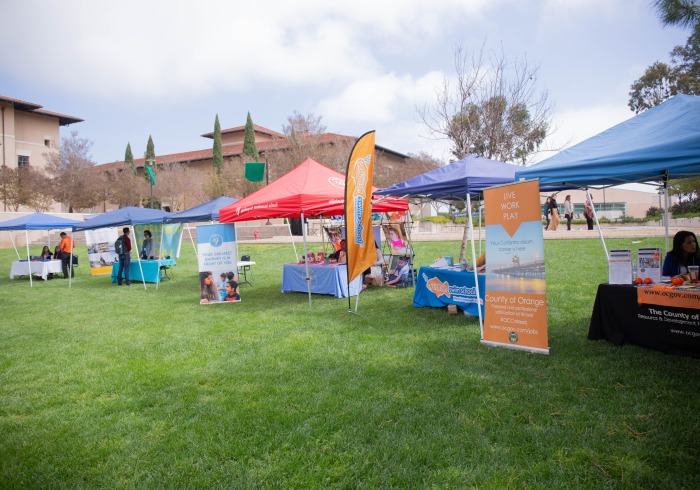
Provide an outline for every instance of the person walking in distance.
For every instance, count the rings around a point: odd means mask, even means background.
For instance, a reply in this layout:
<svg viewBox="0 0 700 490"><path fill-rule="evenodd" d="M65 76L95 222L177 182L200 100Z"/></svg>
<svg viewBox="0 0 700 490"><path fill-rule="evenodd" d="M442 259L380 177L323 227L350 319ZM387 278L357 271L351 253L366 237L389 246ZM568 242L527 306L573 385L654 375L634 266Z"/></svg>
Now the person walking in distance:
<svg viewBox="0 0 700 490"><path fill-rule="evenodd" d="M64 278L68 278L70 273L72 278L74 276L74 272L72 267L70 263L72 255L72 251L74 248L74 241L64 232L60 232L61 241L58 246L58 250L60 254L60 258L62 262L62 270Z"/></svg>
<svg viewBox="0 0 700 490"><path fill-rule="evenodd" d="M574 211L574 207L571 201L571 196L567 194L564 203L565 217L567 221L567 230L571 232L571 224L573 217Z"/></svg>
<svg viewBox="0 0 700 490"><path fill-rule="evenodd" d="M558 206L556 199L556 195L551 195L549 205L549 210L551 217L551 221L549 227L549 231L556 231L560 222Z"/></svg>
<svg viewBox="0 0 700 490"><path fill-rule="evenodd" d="M131 286L130 275L131 249L131 241L129 237L130 232L129 227L123 227L123 235L117 240L117 244L115 247L115 251L119 257L119 265L117 281L118 285L122 286L122 277L124 277L125 283L127 286ZM121 246L119 246L119 242L121 239Z"/></svg>
<svg viewBox="0 0 700 490"><path fill-rule="evenodd" d="M547 231L550 225L550 212L549 207L550 201L550 197L547 197L545 202L543 206L543 213L544 215L546 220L546 224L544 230Z"/></svg>

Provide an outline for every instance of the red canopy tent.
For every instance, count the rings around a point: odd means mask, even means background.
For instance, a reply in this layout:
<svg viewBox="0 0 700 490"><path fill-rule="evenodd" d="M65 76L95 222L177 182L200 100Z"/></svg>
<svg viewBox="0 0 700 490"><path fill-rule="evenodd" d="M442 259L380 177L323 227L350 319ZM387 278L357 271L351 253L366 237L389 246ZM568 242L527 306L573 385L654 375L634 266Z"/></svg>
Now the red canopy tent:
<svg viewBox="0 0 700 490"><path fill-rule="evenodd" d="M258 219L331 216L344 214L344 197L345 175L331 169L309 158L286 174L258 191L220 210L220 223L238 222ZM391 197L378 197L373 203L372 208L373 212L382 212L405 211L408 207L408 200Z"/></svg>
<svg viewBox="0 0 700 490"><path fill-rule="evenodd" d="M236 202L219 210L219 223L231 223L259 219L282 218L303 218L340 215L344 215L345 187L345 175L329 168L309 158L286 174L263 188ZM372 212L383 212L404 211L408 209L408 200L389 196L373 199ZM303 226L304 253L306 256L306 230ZM311 305L311 293L309 287L309 300ZM373 186L373 191L379 189Z"/></svg>

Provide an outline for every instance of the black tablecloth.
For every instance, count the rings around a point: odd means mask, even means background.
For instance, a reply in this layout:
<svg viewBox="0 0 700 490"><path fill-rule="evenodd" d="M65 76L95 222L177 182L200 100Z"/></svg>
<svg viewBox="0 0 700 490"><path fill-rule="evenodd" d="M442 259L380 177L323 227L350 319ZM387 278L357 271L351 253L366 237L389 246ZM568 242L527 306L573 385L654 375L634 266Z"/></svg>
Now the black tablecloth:
<svg viewBox="0 0 700 490"><path fill-rule="evenodd" d="M700 310L644 304L640 305L637 301L637 291L634 286L601 284L598 288L590 324L588 336L590 340L608 339L616 345L631 343L663 351L700 357L700 321L698 317Z"/></svg>

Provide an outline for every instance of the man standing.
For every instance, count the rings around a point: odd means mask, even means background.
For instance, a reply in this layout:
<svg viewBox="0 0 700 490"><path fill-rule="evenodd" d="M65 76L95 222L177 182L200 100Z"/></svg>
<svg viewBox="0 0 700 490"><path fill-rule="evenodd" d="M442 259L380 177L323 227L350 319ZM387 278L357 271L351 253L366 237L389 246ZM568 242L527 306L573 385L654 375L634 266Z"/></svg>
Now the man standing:
<svg viewBox="0 0 700 490"><path fill-rule="evenodd" d="M60 258L62 262L62 270L64 279L69 277L69 268L70 270L71 277L74 277L74 272L72 267L70 263L72 256L72 251L74 248L74 241L64 232L60 233L61 240L58 246L58 250L60 254Z"/></svg>
<svg viewBox="0 0 700 490"><path fill-rule="evenodd" d="M121 246L121 250L116 250L119 256L118 285L122 286L122 277L123 275L127 286L131 286L130 278L131 246L131 242L129 236L130 231L128 227L124 227L122 237L120 237L122 242Z"/></svg>

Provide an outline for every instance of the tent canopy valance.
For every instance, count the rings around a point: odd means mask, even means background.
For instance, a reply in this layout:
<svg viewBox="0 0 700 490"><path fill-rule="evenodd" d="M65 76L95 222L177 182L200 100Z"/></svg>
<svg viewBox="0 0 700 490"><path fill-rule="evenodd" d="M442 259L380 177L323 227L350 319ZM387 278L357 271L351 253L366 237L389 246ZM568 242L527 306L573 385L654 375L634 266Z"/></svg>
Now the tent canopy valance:
<svg viewBox="0 0 700 490"><path fill-rule="evenodd" d="M307 159L288 173L268 185L231 205L221 209L219 219L221 223L238 222L259 219L331 216L344 214L345 175L329 168L311 159ZM386 197L373 202L372 208L373 212L383 212L402 211L408 209L408 202L404 199Z"/></svg>
<svg viewBox="0 0 700 490"><path fill-rule="evenodd" d="M677 95L667 101L551 157L541 162L516 172L516 179L539 179L540 185L561 185L573 187L609 186L637 182L661 182L669 178L691 177L700 175L700 96Z"/></svg>

